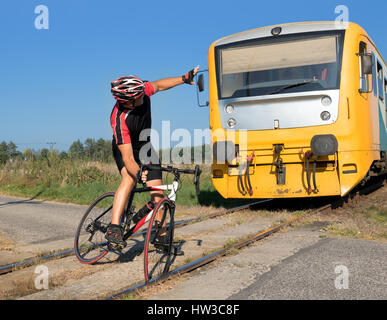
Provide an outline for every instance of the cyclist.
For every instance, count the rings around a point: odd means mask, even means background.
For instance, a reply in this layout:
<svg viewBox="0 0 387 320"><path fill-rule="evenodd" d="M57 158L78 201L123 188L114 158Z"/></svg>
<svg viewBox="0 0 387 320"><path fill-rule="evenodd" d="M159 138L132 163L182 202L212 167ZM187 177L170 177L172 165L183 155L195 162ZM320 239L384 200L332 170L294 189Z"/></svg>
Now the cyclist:
<svg viewBox="0 0 387 320"><path fill-rule="evenodd" d="M145 171L141 177L138 177L140 163L150 163L159 165L159 160L157 155L150 142L149 130L151 127L151 106L150 97L157 92L164 91L184 83L192 85L194 76L198 73L199 65L182 76L176 77L166 78L150 82L144 81L133 75L120 77L119 79L111 82L111 91L114 97L117 101L113 108L110 118L113 133L112 148L114 157L119 171L121 175L121 183L116 191L113 203L112 215L112 219L105 236L109 242L122 246L127 246L123 238L123 232L120 225L120 220L130 193L140 178L148 187L162 184L162 174L160 170ZM164 197L162 191L151 191L151 200L154 204L159 201ZM161 245L167 241L166 236L162 236L157 240ZM146 140L143 136L145 132Z"/></svg>

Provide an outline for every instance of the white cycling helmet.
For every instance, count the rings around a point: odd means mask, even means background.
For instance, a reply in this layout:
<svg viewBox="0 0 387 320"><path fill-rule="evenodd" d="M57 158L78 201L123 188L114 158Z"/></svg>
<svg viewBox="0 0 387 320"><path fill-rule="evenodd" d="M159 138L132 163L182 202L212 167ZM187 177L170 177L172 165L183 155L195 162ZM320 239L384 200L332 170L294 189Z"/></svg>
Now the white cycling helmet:
<svg viewBox="0 0 387 320"><path fill-rule="evenodd" d="M130 75L121 77L116 80L111 82L111 91L114 98L121 102L132 101L141 98L144 94L144 82L136 76Z"/></svg>

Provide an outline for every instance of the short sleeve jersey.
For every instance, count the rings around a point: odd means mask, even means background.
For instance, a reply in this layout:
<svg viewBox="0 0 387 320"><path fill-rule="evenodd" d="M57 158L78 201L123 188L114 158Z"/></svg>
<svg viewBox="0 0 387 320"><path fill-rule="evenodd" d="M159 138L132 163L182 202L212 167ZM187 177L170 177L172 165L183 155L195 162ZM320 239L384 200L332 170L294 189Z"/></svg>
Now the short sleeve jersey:
<svg viewBox="0 0 387 320"><path fill-rule="evenodd" d="M142 105L132 109L125 108L117 101L111 113L110 121L113 132L113 141L118 145L131 143L134 150L139 150L141 146L148 142L150 138L148 134L147 141L141 141L139 140L142 130L151 128L151 107L150 96L154 94L154 88L150 82L144 82L145 89L144 92L144 102Z"/></svg>

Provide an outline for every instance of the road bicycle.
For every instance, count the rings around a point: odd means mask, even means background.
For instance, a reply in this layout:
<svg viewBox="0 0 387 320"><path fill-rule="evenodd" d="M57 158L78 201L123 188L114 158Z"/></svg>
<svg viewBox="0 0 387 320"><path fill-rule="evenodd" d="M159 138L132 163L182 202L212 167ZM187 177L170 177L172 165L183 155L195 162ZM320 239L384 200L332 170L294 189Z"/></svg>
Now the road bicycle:
<svg viewBox="0 0 387 320"><path fill-rule="evenodd" d="M201 171L200 167L196 165L194 170L176 168L171 166L163 167L152 165L142 165L139 170L159 170L173 174L174 178L171 184L149 187L134 188L130 195L125 209L121 219L121 226L123 229L123 237L125 241L129 239L134 241L127 241L127 251L125 255L133 254L138 255L143 247L144 257L144 269L145 281L147 282L152 278L162 275L168 272L173 260L174 252L175 248L173 240L174 232L174 224L175 202L177 193L181 183L180 178L180 174L193 174L196 193L200 194L200 188L199 184ZM94 264L102 258L109 252L114 252L121 255L121 250L107 241L105 235L112 218L112 209L115 192L108 192L98 197L88 208L82 218L76 230L74 246L74 251L77 258L81 263L90 264ZM168 195L156 204L153 209L136 223L134 223L133 218L136 213L132 205L134 197L137 193L149 192L155 190L170 191ZM166 237L167 241L161 248L155 241L161 234ZM143 244L134 236L140 234L145 235ZM141 227L147 228L141 233L137 233Z"/></svg>

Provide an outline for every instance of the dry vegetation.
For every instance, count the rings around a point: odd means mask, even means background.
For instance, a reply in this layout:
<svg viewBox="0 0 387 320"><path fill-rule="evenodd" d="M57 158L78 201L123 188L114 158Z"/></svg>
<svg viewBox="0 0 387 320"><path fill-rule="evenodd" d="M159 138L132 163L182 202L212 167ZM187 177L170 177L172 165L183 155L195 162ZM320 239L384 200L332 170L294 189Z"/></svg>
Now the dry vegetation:
<svg viewBox="0 0 387 320"><path fill-rule="evenodd" d="M330 224L323 229L328 235L380 241L387 242L387 187L385 186L374 193L367 196L363 196L360 198L356 198L342 208L339 208L329 213L322 213L304 218L302 222L303 224L316 222L327 222Z"/></svg>

